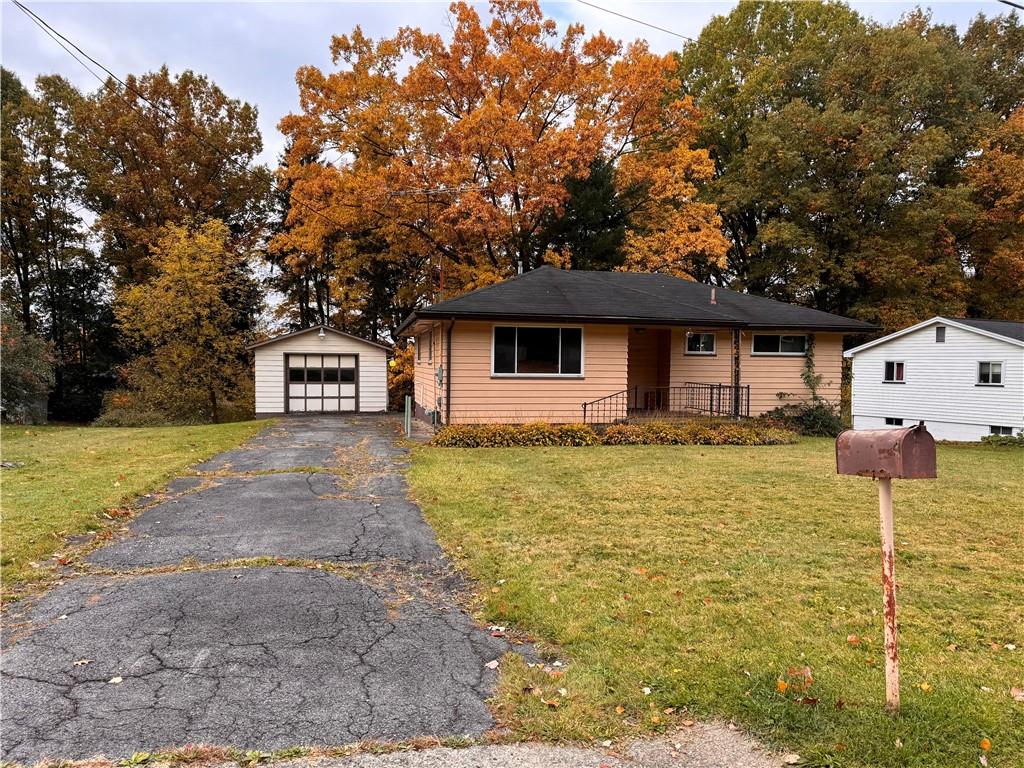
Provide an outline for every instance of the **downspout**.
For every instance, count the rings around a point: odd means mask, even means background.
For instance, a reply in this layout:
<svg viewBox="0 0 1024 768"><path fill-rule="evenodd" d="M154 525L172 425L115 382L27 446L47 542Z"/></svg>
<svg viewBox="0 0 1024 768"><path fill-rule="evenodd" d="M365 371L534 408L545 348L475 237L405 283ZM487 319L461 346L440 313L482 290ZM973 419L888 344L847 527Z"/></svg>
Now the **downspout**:
<svg viewBox="0 0 1024 768"><path fill-rule="evenodd" d="M740 363L741 357L741 333L740 329L734 329L732 334L733 358L733 416L738 419L741 414L741 367Z"/></svg>
<svg viewBox="0 0 1024 768"><path fill-rule="evenodd" d="M454 325L455 319L451 318L448 326L446 338L446 369L445 386L446 390L445 399L445 426L449 425L451 416L451 393L452 371L452 356L451 352L452 346L452 332Z"/></svg>

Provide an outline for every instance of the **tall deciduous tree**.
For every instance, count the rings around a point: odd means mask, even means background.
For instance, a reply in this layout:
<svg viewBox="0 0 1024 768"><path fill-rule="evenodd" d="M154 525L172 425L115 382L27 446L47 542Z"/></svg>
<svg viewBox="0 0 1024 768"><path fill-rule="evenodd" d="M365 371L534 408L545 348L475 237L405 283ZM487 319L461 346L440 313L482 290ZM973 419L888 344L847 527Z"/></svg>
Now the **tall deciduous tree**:
<svg viewBox="0 0 1024 768"><path fill-rule="evenodd" d="M189 71L173 77L165 67L154 73L126 78L127 87L111 81L82 104L75 119L80 138L78 151L86 178L85 200L98 215L97 229L102 238L104 255L116 268L119 284L135 284L152 276L150 249L163 225L187 222L196 216L222 219L233 237L251 245L262 235L270 186L269 171L253 163L262 146L257 124L257 110L250 105L228 97L206 77Z"/></svg>
<svg viewBox="0 0 1024 768"><path fill-rule="evenodd" d="M249 322L242 315L256 289L246 267L246 255L234 252L229 227L216 219L201 224L167 225L151 251L152 278L121 293L116 307L118 322L127 339L140 354L124 368L125 397L136 409L157 411L170 418L221 420L227 408L236 409L249 394L249 371L246 362L246 336L238 330Z"/></svg>
<svg viewBox="0 0 1024 768"><path fill-rule="evenodd" d="M979 209L962 170L981 137L1015 101L1011 91L1021 74L1014 24L974 23L973 42L960 40L953 28L933 25L925 14L914 13L889 28L867 23L844 5L743 3L728 16L714 20L680 58L683 89L694 96L705 115L701 140L711 149L717 172L706 194L719 205L731 244L725 269L711 270L708 276L733 286L835 312L858 315L894 329L936 313L958 314L966 310L972 276L964 267L965 233L971 230ZM985 71L999 71L991 83L984 82Z"/></svg>
<svg viewBox="0 0 1024 768"><path fill-rule="evenodd" d="M654 55L640 42L625 47L601 34L586 39L582 26L570 25L562 36L534 2L492 0L486 25L469 3L452 4L452 41L414 29L403 29L395 37L374 41L357 30L333 39L331 56L342 68L329 74L308 66L297 73L303 112L284 118L280 127L293 140L292 155L331 159L331 163L289 163L285 175L302 205L292 205L293 228L276 246L319 253L322 242L342 234L349 250L340 254L354 276L365 259L421 267L405 288L429 290L436 269L453 291L484 285L557 256L554 248L568 249L568 241L551 237L550 219L562 215L571 196L569 183L586 178L595 162L613 164L621 187L644 190L644 197L628 217L622 248L629 267L692 274L699 264L718 263L725 249L713 207L696 201L697 184L712 173L706 152L694 148L698 115L688 97L666 98L674 70L671 58ZM358 248L370 236L383 250Z"/></svg>
<svg viewBox="0 0 1024 768"><path fill-rule="evenodd" d="M111 268L89 247L82 215L84 178L76 162L74 113L83 98L69 83L57 76L39 77L32 92L24 88L16 76L4 69L2 91L3 117L2 121L3 179L0 218L3 268L2 297L5 304L17 308L21 324L52 343L55 383L50 399L51 418L66 420L92 419L98 413L102 392L114 382L113 366L117 360L110 287Z"/></svg>
<svg viewBox="0 0 1024 768"><path fill-rule="evenodd" d="M972 276L969 309L972 315L999 319L1024 320L1024 108L1019 108L981 144L980 152L972 158L966 174L980 215L973 221L966 251Z"/></svg>

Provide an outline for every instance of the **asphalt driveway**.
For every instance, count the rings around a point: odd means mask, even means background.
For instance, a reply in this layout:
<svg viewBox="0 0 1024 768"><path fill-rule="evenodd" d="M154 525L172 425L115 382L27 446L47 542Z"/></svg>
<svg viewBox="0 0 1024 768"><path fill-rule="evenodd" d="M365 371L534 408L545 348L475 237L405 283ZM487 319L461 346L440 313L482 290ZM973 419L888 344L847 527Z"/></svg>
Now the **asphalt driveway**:
<svg viewBox="0 0 1024 768"><path fill-rule="evenodd" d="M458 584L417 506L408 499L402 469L407 452L397 445L393 420L355 416L285 419L243 446L196 467L199 474L175 480L159 502L138 514L123 537L91 553L86 574L67 580L30 607L27 626L4 649L2 743L4 759L30 762L46 758L124 757L132 753L198 743L256 749L342 744L365 739L399 740L418 736L478 736L494 725L485 703L497 678L491 663L510 648L457 607Z"/></svg>

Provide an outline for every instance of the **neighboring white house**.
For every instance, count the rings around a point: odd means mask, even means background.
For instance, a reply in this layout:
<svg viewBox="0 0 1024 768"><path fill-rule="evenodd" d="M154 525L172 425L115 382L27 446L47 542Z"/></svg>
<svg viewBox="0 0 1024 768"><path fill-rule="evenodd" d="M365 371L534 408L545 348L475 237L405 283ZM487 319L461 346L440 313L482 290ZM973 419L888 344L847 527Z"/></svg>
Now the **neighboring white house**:
<svg viewBox="0 0 1024 768"><path fill-rule="evenodd" d="M344 412L385 412L387 407L387 354L390 348L323 325L319 325L272 338L249 347L254 351L255 391L256 415L266 415L305 412L331 413Z"/></svg>
<svg viewBox="0 0 1024 768"><path fill-rule="evenodd" d="M989 434L1020 434L1024 428L1024 322L1015 322L936 317L847 351L843 354L852 359L852 415L854 429L869 429L914 424L922 420L934 437L941 440L976 441Z"/></svg>

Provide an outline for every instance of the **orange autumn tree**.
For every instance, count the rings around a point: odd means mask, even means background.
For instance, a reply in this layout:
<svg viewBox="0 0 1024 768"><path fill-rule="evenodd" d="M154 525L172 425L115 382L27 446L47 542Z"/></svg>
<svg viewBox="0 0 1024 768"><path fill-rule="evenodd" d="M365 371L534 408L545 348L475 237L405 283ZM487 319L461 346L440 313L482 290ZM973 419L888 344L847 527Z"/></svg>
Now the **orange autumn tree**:
<svg viewBox="0 0 1024 768"><path fill-rule="evenodd" d="M492 0L487 24L469 3L452 4L452 39L404 27L395 37L374 41L357 29L333 39L331 51L337 70L327 74L312 66L298 70L301 111L282 120L281 129L290 138L290 156L279 172L292 195L288 226L272 247L308 254L329 252L340 274L357 274L371 258L409 265L408 289L423 297L431 292L440 269L450 293L482 286L544 263L567 263L569 255L554 248L545 235L546 224L560 215L568 197L567 181L585 178L598 160L614 165L617 186L629 190L630 207L623 246L624 268L691 275L696 264L720 263L726 249L714 207L695 200L698 185L713 173L706 151L695 148L698 115L690 99L665 96L677 91L672 57L653 55L642 41L624 45L600 33L586 38L581 25L570 25L560 37L554 20L544 18L536 1Z"/></svg>
<svg viewBox="0 0 1024 768"><path fill-rule="evenodd" d="M1024 108L1019 108L991 133L967 167L967 176L979 214L969 235L969 267L973 274L971 304L970 309L974 316L1012 320L1024 319Z"/></svg>

